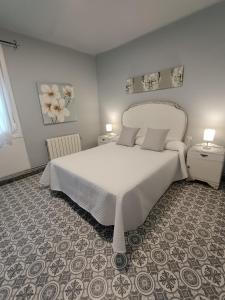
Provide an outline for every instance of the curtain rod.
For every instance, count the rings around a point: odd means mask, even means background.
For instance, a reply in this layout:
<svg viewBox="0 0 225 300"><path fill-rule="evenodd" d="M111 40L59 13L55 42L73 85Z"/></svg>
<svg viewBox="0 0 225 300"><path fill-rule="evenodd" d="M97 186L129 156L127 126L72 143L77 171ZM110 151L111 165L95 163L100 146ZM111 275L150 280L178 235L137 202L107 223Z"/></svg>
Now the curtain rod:
<svg viewBox="0 0 225 300"><path fill-rule="evenodd" d="M17 41L15 40L13 40L13 42L6 41L4 40L0 40L0 44L6 45L7 46L12 47L16 49L17 49L19 45Z"/></svg>

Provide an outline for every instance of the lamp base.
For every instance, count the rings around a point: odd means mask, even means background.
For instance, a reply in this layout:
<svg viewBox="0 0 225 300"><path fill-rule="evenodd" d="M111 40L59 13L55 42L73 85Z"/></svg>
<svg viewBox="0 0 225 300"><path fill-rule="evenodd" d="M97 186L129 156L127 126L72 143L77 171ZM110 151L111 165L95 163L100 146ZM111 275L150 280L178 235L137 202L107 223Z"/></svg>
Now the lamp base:
<svg viewBox="0 0 225 300"><path fill-rule="evenodd" d="M113 132L106 132L107 135L114 136L117 134Z"/></svg>
<svg viewBox="0 0 225 300"><path fill-rule="evenodd" d="M213 146L214 145L208 142L205 142L207 143L203 145L203 149L208 150L212 148Z"/></svg>
<svg viewBox="0 0 225 300"><path fill-rule="evenodd" d="M203 149L208 150L212 148L211 146L203 146Z"/></svg>

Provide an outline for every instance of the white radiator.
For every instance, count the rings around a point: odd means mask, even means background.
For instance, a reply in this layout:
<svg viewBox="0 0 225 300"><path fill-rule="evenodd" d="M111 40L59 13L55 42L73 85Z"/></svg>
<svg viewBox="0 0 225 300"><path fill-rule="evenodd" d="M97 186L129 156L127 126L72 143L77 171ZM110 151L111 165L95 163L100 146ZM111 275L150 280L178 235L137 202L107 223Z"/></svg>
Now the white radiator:
<svg viewBox="0 0 225 300"><path fill-rule="evenodd" d="M71 134L73 135L68 135L59 137L51 138L46 140L49 156L50 160L54 159L55 158L67 155L81 151L81 143L79 134Z"/></svg>

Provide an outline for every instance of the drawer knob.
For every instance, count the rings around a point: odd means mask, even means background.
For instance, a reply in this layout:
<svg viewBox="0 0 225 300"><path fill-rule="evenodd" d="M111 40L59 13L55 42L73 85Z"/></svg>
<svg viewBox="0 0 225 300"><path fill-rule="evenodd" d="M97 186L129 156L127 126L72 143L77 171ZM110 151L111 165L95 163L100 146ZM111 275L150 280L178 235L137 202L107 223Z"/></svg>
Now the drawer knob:
<svg viewBox="0 0 225 300"><path fill-rule="evenodd" d="M208 155L206 154L199 154L203 157L208 157Z"/></svg>

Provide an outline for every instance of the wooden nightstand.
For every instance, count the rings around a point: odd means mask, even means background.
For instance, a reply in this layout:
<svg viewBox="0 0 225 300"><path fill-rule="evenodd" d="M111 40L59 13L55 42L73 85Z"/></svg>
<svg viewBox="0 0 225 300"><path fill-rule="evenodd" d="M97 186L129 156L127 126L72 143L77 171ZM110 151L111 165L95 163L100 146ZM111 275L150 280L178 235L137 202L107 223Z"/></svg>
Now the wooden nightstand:
<svg viewBox="0 0 225 300"><path fill-rule="evenodd" d="M203 145L195 145L189 149L187 157L187 166L189 175L189 179L194 180L198 180L206 182L211 186L216 189L218 189L220 184L222 172L223 171L225 151L224 147L210 147L209 149L205 149Z"/></svg>
<svg viewBox="0 0 225 300"><path fill-rule="evenodd" d="M107 135L102 135L98 137L98 145L100 145L108 143L114 141L116 141L118 137L119 136L115 134L111 135L113 134L105 134Z"/></svg>

